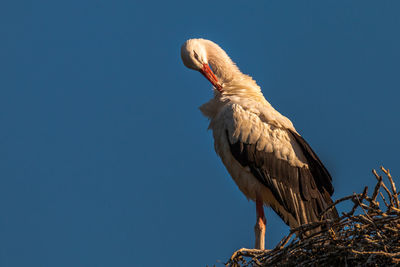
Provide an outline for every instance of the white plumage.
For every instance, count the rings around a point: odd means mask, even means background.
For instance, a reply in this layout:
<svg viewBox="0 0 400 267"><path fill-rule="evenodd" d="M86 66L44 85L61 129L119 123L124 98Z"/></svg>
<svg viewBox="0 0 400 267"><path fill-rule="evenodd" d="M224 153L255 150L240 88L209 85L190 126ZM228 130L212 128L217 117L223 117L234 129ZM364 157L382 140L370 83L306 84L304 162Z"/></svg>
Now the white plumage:
<svg viewBox="0 0 400 267"><path fill-rule="evenodd" d="M256 201L258 221L256 225L256 247L264 248L263 236L257 238L257 228L265 233L265 220L262 208L264 204L272 207L291 228L296 227L302 224L319 220L319 213L331 203L330 196L333 192L330 175L321 162L309 146L297 132L289 119L282 115L271 106L264 97L259 87L251 77L242 73L224 51L217 45L209 40L201 39L190 39L181 47L182 62L189 68L200 71L214 86L214 98L200 107L203 114L210 119L209 127L213 132L215 144L215 149L235 182L247 198ZM337 213L335 209L326 216L334 219Z"/></svg>

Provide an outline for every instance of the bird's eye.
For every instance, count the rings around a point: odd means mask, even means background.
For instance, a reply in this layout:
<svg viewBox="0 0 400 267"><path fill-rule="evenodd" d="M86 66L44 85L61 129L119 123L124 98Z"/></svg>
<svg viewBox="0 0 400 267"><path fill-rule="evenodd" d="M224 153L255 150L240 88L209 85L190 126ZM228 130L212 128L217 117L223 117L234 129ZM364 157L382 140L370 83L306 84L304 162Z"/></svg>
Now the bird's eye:
<svg viewBox="0 0 400 267"><path fill-rule="evenodd" d="M197 60L201 62L201 61L197 53L193 50L194 56Z"/></svg>

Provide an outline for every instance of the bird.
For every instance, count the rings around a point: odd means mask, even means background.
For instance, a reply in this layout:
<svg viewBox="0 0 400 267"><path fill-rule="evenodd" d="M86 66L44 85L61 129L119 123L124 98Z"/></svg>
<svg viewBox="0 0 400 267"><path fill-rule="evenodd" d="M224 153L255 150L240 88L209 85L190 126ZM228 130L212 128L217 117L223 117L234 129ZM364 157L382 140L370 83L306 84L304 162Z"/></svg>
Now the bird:
<svg viewBox="0 0 400 267"><path fill-rule="evenodd" d="M199 108L202 113L210 120L209 127L212 131L215 151L221 159L227 170L242 193L256 204L255 249L265 249L265 238L266 220L264 212L264 206L270 206L291 229L304 224L321 221L320 214L333 203L331 197L334 191L330 174L316 154L302 136L298 133L289 119L277 111L265 98L260 88L252 77L242 73L237 66L220 46L206 38L188 39L181 47L181 59L186 67L200 72L213 86L213 98ZM337 210L333 208L325 212L324 218L333 220L338 218Z"/></svg>

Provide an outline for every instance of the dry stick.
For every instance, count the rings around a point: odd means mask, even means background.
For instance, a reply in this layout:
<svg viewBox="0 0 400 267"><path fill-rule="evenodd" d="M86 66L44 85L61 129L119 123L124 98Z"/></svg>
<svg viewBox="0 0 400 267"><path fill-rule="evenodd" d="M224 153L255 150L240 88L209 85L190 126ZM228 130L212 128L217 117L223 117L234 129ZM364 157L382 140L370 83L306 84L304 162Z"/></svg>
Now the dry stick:
<svg viewBox="0 0 400 267"><path fill-rule="evenodd" d="M360 206L361 207L368 210L368 213L375 213L379 214L383 212L379 211L378 210L373 208L369 206L364 204L365 203L361 203Z"/></svg>
<svg viewBox="0 0 400 267"><path fill-rule="evenodd" d="M375 187L373 194L371 198L372 198L372 200L371 204L375 202L379 191L380 186L381 188L383 178L380 175L378 178L378 182Z"/></svg>
<svg viewBox="0 0 400 267"><path fill-rule="evenodd" d="M324 225L328 223L334 222L330 219L326 219L321 221L315 222L313 222L306 224L301 225L298 227L291 229L290 233L303 232L305 232L313 229L319 226Z"/></svg>
<svg viewBox="0 0 400 267"><path fill-rule="evenodd" d="M323 218L321 217L326 214L328 212L339 203L349 199L351 199L355 196L353 195L349 195L351 196L347 196L337 200L333 203L328 206L321 214L320 212L319 218Z"/></svg>
<svg viewBox="0 0 400 267"><path fill-rule="evenodd" d="M382 186L386 192L388 194L391 205L392 206L394 205L393 201L393 197L392 195L382 180ZM381 179L382 179L382 177L378 175L375 169L374 168L373 173L378 181Z"/></svg>
<svg viewBox="0 0 400 267"><path fill-rule="evenodd" d="M399 208L400 202L399 204L398 195L396 189L395 184L390 173L389 169L386 170L383 166L381 166L381 170L386 174L391 184L392 191L395 197L395 203L397 208Z"/></svg>
<svg viewBox="0 0 400 267"><path fill-rule="evenodd" d="M384 255L389 257L393 257L400 256L400 252L395 253L391 253L379 251L359 251L352 249L351 251L357 254L369 254Z"/></svg>
<svg viewBox="0 0 400 267"><path fill-rule="evenodd" d="M368 188L369 187L365 186L362 194L360 200L361 202L366 198L368 190ZM357 194L356 195L357 197Z"/></svg>
<svg viewBox="0 0 400 267"><path fill-rule="evenodd" d="M353 192L353 196L352 200L354 204L354 205L351 211L349 212L351 213L346 213L346 216L352 216L359 205L360 203L360 201L356 201L357 198L358 200L358 195L354 193ZM368 192L368 188L367 185L364 189L362 194L361 195L361 203L362 201L362 200L366 198L367 190Z"/></svg>
<svg viewBox="0 0 400 267"><path fill-rule="evenodd" d="M276 249L282 249L289 241L292 236L293 236L294 232L291 232L288 236L281 240L275 248Z"/></svg>
<svg viewBox="0 0 400 267"><path fill-rule="evenodd" d="M366 192L366 190L365 190L362 196L361 200L357 197L359 196L355 196L359 205L364 212L365 215L373 222L372 218L370 217L368 213L367 213L362 205L363 198L365 198Z"/></svg>
<svg viewBox="0 0 400 267"><path fill-rule="evenodd" d="M400 213L400 209L398 209L394 207L392 207L392 210L397 213Z"/></svg>
<svg viewBox="0 0 400 267"><path fill-rule="evenodd" d="M386 201L382 193L383 192L379 192L382 199L387 208L389 208L389 205Z"/></svg>
<svg viewBox="0 0 400 267"><path fill-rule="evenodd" d="M382 182L382 186L388 195L389 197L390 203L391 203L389 208L394 206L394 200L393 202L394 197L393 196L384 183L385 182Z"/></svg>
<svg viewBox="0 0 400 267"><path fill-rule="evenodd" d="M229 261L234 260L235 257L240 256L254 256L256 254L260 254L264 253L269 250L252 249L243 248L234 252Z"/></svg>
<svg viewBox="0 0 400 267"><path fill-rule="evenodd" d="M360 206L364 212L364 213L368 218L369 219L371 224L375 227L376 231L376 234L381 237L380 233L378 231L382 232L383 235L385 235L385 233L377 227L377 226L373 220L361 205ZM383 178L379 176L380 180L379 178L378 181L382 181L382 179ZM360 204L361 204L357 196L356 197L357 199ZM362 218L363 216L361 213L360 217ZM376 173L375 169L374 171L374 175ZM382 182L382 186L384 186L384 183ZM390 195L390 192L389 193Z"/></svg>

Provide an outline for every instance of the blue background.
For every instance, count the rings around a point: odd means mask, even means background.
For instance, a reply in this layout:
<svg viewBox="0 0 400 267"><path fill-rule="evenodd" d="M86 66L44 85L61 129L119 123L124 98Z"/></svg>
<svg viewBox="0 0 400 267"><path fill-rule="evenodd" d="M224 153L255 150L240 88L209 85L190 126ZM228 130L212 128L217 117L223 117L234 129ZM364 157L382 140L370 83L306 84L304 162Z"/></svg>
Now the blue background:
<svg viewBox="0 0 400 267"><path fill-rule="evenodd" d="M184 68L180 58L180 46L186 39L200 37L212 40L225 49L242 71L254 77L273 106L292 120L298 130L312 146L332 174L336 190L334 199L362 190L365 185L373 186L376 182L370 170L383 164L399 177L398 152L399 148L400 28L399 1L141 1L6 1L0 2L0 266L204 266L226 261L235 249L254 246L255 208L236 187L214 151L211 133L207 131L208 122L196 108L212 97L211 84L198 73ZM267 208L267 247L272 248L288 231L288 227Z"/></svg>

